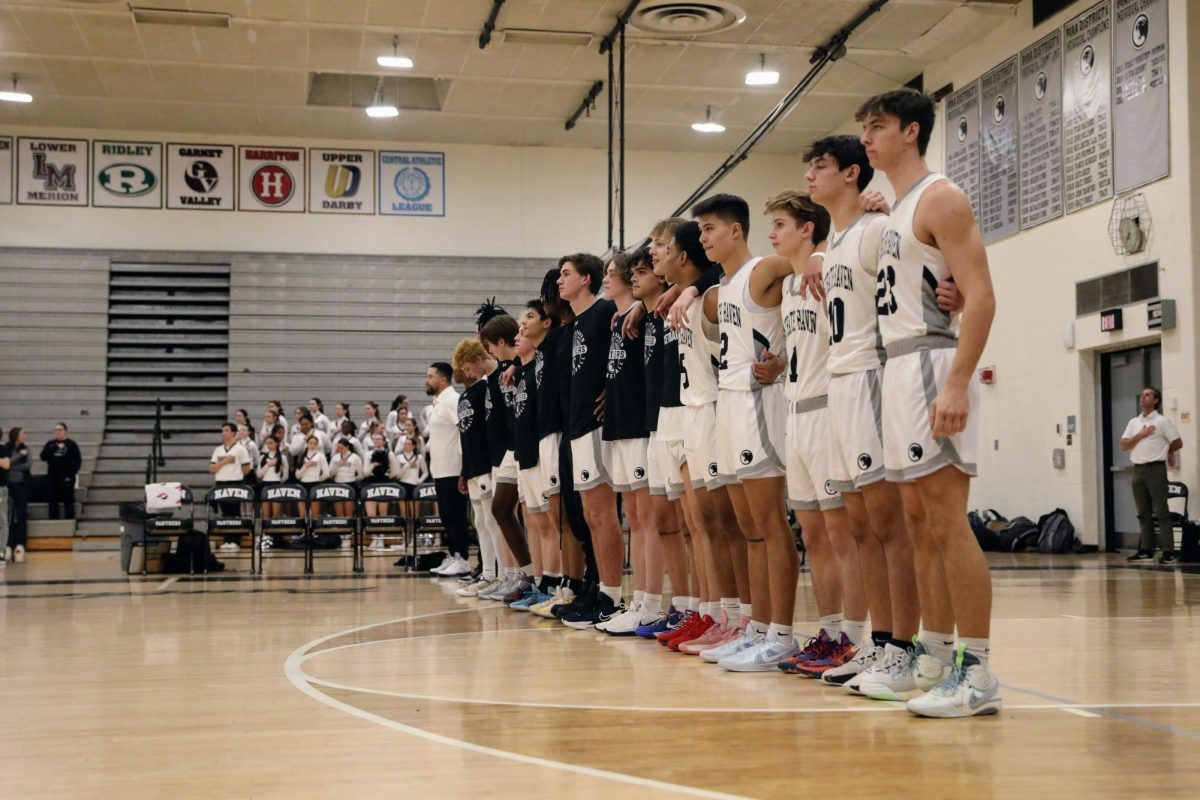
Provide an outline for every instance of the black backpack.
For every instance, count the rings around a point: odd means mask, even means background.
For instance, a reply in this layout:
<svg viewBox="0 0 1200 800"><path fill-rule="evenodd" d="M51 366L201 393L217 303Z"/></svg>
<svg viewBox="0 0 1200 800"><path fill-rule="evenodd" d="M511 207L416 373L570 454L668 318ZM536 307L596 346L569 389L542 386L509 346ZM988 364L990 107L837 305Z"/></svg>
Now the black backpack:
<svg viewBox="0 0 1200 800"><path fill-rule="evenodd" d="M1053 554L1078 552L1082 546L1076 535L1075 528L1066 511L1060 508L1056 509L1040 517L1038 523L1039 534L1037 542L1037 548L1040 553Z"/></svg>
<svg viewBox="0 0 1200 800"><path fill-rule="evenodd" d="M187 573L218 572L223 571L225 567L224 563L217 560L211 551L207 535L196 531L182 532L178 537L175 552L164 556L164 573Z"/></svg>
<svg viewBox="0 0 1200 800"><path fill-rule="evenodd" d="M1011 520L1008 527L996 534L999 542L999 550L1003 552L1021 552L1036 547L1040 531L1037 524L1027 517L1019 516Z"/></svg>
<svg viewBox="0 0 1200 800"><path fill-rule="evenodd" d="M970 511L968 515L968 521L982 551L1000 551L1000 543L998 535L988 527L987 522L982 514L976 511Z"/></svg>

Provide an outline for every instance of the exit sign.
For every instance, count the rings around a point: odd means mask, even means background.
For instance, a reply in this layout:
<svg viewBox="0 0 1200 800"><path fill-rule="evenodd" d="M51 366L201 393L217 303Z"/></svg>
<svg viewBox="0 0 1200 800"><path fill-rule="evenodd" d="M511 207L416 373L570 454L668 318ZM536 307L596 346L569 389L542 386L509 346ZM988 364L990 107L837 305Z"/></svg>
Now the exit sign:
<svg viewBox="0 0 1200 800"><path fill-rule="evenodd" d="M1123 314L1122 309L1113 309L1115 310L1102 311L1100 315L1100 327L1102 332L1109 332L1122 330L1123 326Z"/></svg>

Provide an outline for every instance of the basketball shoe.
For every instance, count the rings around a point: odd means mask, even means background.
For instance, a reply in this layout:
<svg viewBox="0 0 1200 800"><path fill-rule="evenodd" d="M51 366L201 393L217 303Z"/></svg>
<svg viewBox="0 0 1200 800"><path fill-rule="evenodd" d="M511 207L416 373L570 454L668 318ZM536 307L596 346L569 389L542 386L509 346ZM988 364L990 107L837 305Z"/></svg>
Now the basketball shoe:
<svg viewBox="0 0 1200 800"><path fill-rule="evenodd" d="M833 667L821 674L821 680L825 683L838 686L843 686L853 693L857 693L857 683L851 684L858 676L876 663L882 655L882 648L876 646L868 636L854 648L853 656L838 667Z"/></svg>
<svg viewBox="0 0 1200 800"><path fill-rule="evenodd" d="M683 614L682 618L677 626L657 634L656 638L661 645L668 646L670 638L686 630L698 620L700 615L696 612L691 610L686 610Z"/></svg>
<svg viewBox="0 0 1200 800"><path fill-rule="evenodd" d="M530 611L531 607L544 602L551 596L543 592L535 585L531 585L525 596L518 600L509 604L509 608L518 611Z"/></svg>
<svg viewBox="0 0 1200 800"><path fill-rule="evenodd" d="M841 666L855 656L855 646L844 633L840 633L838 641L829 644L829 649L825 657L802 664L798 670L798 674L813 678L819 678L828 670Z"/></svg>
<svg viewBox="0 0 1200 800"><path fill-rule="evenodd" d="M955 663L944 680L919 697L909 700L906 705L910 712L919 716L938 718L958 718L999 713L1002 708L1002 699L999 693L1000 684L996 677L971 654L966 652L964 645L959 645Z"/></svg>
<svg viewBox="0 0 1200 800"><path fill-rule="evenodd" d="M698 654L701 660L715 664L724 658L740 652L759 643L759 636L765 641L765 634L752 633L748 628L738 629L738 634L719 646L705 650Z"/></svg>
<svg viewBox="0 0 1200 800"><path fill-rule="evenodd" d="M734 672L775 672L780 662L792 657L799 652L799 645L791 635L781 639L770 640L764 637L755 645L721 659L717 663L723 669Z"/></svg>
<svg viewBox="0 0 1200 800"><path fill-rule="evenodd" d="M658 634L666 632L678 628L683 618L683 614L675 609L676 608L672 605L667 613L655 621L651 624L639 626L636 630L636 635L643 638L656 638Z"/></svg>
<svg viewBox="0 0 1200 800"><path fill-rule="evenodd" d="M705 650L717 646L727 640L729 635L730 622L726 613L722 611L718 620L701 637L681 643L678 647L679 652L689 655L696 655Z"/></svg>
<svg viewBox="0 0 1200 800"><path fill-rule="evenodd" d="M598 592L594 599L571 615L565 616L562 620L565 625L577 630L586 630L608 621L624 611L624 604L617 604L607 595L602 592Z"/></svg>
<svg viewBox="0 0 1200 800"><path fill-rule="evenodd" d="M644 604L628 611L605 625L604 631L613 636L628 637L637 635L637 630L642 627L651 627L666 616L660 608L649 607Z"/></svg>
<svg viewBox="0 0 1200 800"><path fill-rule="evenodd" d="M874 665L859 676L858 693L875 700L899 701L919 691L916 683L914 665L914 654L912 649L899 647L889 642L884 647L883 657Z"/></svg>
<svg viewBox="0 0 1200 800"><path fill-rule="evenodd" d="M827 657L836 643L822 628L817 636L809 638L795 656L779 663L778 667L781 671L791 674L804 674L801 668L808 663L823 660Z"/></svg>

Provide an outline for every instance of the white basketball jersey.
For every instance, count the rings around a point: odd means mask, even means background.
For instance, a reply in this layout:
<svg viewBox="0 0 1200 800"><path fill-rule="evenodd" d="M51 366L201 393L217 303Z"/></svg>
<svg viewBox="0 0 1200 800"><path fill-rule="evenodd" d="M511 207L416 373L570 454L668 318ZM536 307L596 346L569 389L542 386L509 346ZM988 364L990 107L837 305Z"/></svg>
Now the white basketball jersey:
<svg viewBox="0 0 1200 800"><path fill-rule="evenodd" d="M831 374L847 374L867 371L882 366L885 358L879 327L877 308L877 282L879 247L888 217L879 213L865 213L843 231L830 231L822 275L826 296L826 311L830 329L828 369Z"/></svg>
<svg viewBox="0 0 1200 800"><path fill-rule="evenodd" d="M718 385L721 390L756 391L762 388L753 373L752 367L767 349L778 355L785 351L782 320L779 308L763 308L755 304L750 296L750 276L762 258L751 258L719 286L718 301L718 319L720 334L719 372Z"/></svg>
<svg viewBox="0 0 1200 800"><path fill-rule="evenodd" d="M798 401L826 395L829 382L828 362L829 352L829 325L823 303L810 292L807 297L800 297L800 279L795 274L784 279L781 309L786 348L784 355L786 362L784 373L784 397L790 401Z"/></svg>
<svg viewBox="0 0 1200 800"><path fill-rule="evenodd" d="M886 347L901 340L928 337L956 340L957 334L951 324L951 314L938 308L936 294L937 284L951 274L941 251L920 241L914 233L914 217L921 197L928 187L945 178L937 173L928 173L897 201L886 223L881 244L877 276L877 310L883 343Z"/></svg>
<svg viewBox="0 0 1200 800"><path fill-rule="evenodd" d="M691 304L688 313L688 324L679 330L678 341L681 364L680 387L680 400L684 406L699 407L715 402L717 398L717 362L712 345L704 333L703 294Z"/></svg>

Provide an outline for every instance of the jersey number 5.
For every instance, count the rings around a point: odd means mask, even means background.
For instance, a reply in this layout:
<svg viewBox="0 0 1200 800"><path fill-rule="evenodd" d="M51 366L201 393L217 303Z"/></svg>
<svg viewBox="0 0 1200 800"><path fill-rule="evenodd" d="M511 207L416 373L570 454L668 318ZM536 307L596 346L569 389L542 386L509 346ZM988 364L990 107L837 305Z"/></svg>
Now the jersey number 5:
<svg viewBox="0 0 1200 800"><path fill-rule="evenodd" d="M896 312L898 307L894 289L896 280L894 268L890 266L886 266L878 271L877 280L877 311L879 315L889 315Z"/></svg>
<svg viewBox="0 0 1200 800"><path fill-rule="evenodd" d="M681 373L682 384L682 388L686 390L690 388L690 383L687 369L684 354L680 352L679 357L679 365Z"/></svg>

